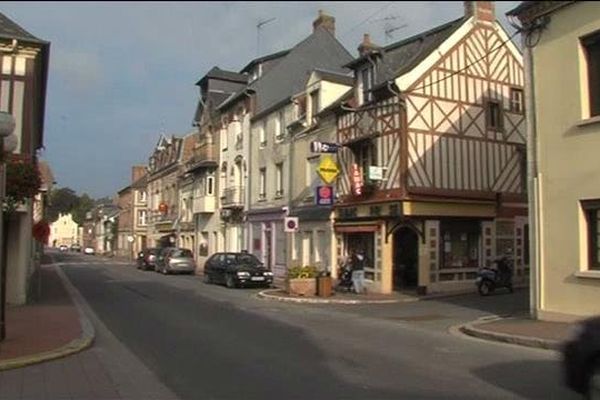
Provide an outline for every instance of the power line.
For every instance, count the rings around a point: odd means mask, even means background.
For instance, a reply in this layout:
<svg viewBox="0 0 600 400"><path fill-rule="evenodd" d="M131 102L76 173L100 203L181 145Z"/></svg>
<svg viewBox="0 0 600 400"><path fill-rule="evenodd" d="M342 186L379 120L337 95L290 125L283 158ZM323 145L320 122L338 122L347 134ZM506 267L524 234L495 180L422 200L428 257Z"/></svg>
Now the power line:
<svg viewBox="0 0 600 400"><path fill-rule="evenodd" d="M395 2L390 2L380 8L372 14L356 25L342 34L341 37L343 37L352 32L357 28L363 24L368 21L376 15L390 6Z"/></svg>

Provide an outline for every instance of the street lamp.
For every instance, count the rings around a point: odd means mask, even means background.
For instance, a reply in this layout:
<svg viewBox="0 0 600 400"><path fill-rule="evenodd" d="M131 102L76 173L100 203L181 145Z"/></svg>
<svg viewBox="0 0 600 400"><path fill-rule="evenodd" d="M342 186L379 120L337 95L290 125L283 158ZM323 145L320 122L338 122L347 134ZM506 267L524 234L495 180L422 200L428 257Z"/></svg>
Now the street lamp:
<svg viewBox="0 0 600 400"><path fill-rule="evenodd" d="M6 252L7 248L7 244L5 232L6 226L3 210L3 206L6 189L5 187L6 181L6 167L4 164L4 153L12 153L17 147L18 141L17 137L13 134L16 125L14 117L10 113L4 112L0 112L0 204L0 341L4 341L6 334L5 324L6 296L6 280L7 258Z"/></svg>

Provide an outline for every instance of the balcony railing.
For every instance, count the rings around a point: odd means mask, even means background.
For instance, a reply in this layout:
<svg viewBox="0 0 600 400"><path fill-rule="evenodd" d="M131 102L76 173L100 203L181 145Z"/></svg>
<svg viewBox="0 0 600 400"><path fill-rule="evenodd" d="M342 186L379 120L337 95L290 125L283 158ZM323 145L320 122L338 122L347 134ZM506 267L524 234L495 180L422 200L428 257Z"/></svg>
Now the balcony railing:
<svg viewBox="0 0 600 400"><path fill-rule="evenodd" d="M200 196L194 198L192 206L193 210L193 213L213 213L215 210L215 196Z"/></svg>
<svg viewBox="0 0 600 400"><path fill-rule="evenodd" d="M215 144L209 143L204 143L194 150L193 154L187 163L186 162L187 166L193 168L197 166L210 166L217 165L218 163Z"/></svg>
<svg viewBox="0 0 600 400"><path fill-rule="evenodd" d="M229 187L224 189L221 199L222 206L227 207L243 207L244 203L244 188L240 186Z"/></svg>

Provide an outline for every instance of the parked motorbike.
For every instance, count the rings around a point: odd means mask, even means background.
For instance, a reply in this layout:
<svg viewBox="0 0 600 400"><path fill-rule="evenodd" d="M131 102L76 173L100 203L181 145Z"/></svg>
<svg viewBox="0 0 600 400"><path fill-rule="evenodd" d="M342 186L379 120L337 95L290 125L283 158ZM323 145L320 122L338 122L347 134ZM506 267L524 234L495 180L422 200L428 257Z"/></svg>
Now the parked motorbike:
<svg viewBox="0 0 600 400"><path fill-rule="evenodd" d="M341 291L352 292L353 290L352 271L352 267L350 263L346 263L343 267L338 270L339 282L336 287L336 291Z"/></svg>
<svg viewBox="0 0 600 400"><path fill-rule="evenodd" d="M496 264L496 268L483 267L479 271L476 280L476 285L481 296L486 296L494 292L498 288L506 287L512 294L513 290L513 285L512 281L513 271L512 264L507 257L503 257L493 262Z"/></svg>

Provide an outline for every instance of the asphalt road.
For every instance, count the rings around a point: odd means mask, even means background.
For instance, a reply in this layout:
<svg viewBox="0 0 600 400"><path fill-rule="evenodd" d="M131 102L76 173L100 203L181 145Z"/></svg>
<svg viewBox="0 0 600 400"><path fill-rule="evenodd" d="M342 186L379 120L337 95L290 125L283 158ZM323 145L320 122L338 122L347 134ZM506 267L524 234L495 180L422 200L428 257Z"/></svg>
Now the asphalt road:
<svg viewBox="0 0 600 400"><path fill-rule="evenodd" d="M515 398L564 399L575 398L561 383L559 356L553 352L493 343L449 335L449 326L485 315L513 313L526 310L526 292L482 298L475 296L388 305L348 306L302 305L276 302L255 298L256 290L230 290L220 286L206 285L196 276L167 276L141 271L126 265L114 265L99 258L67 254L58 259L69 263L62 267L101 321L168 387L182 399L312 399Z"/></svg>

